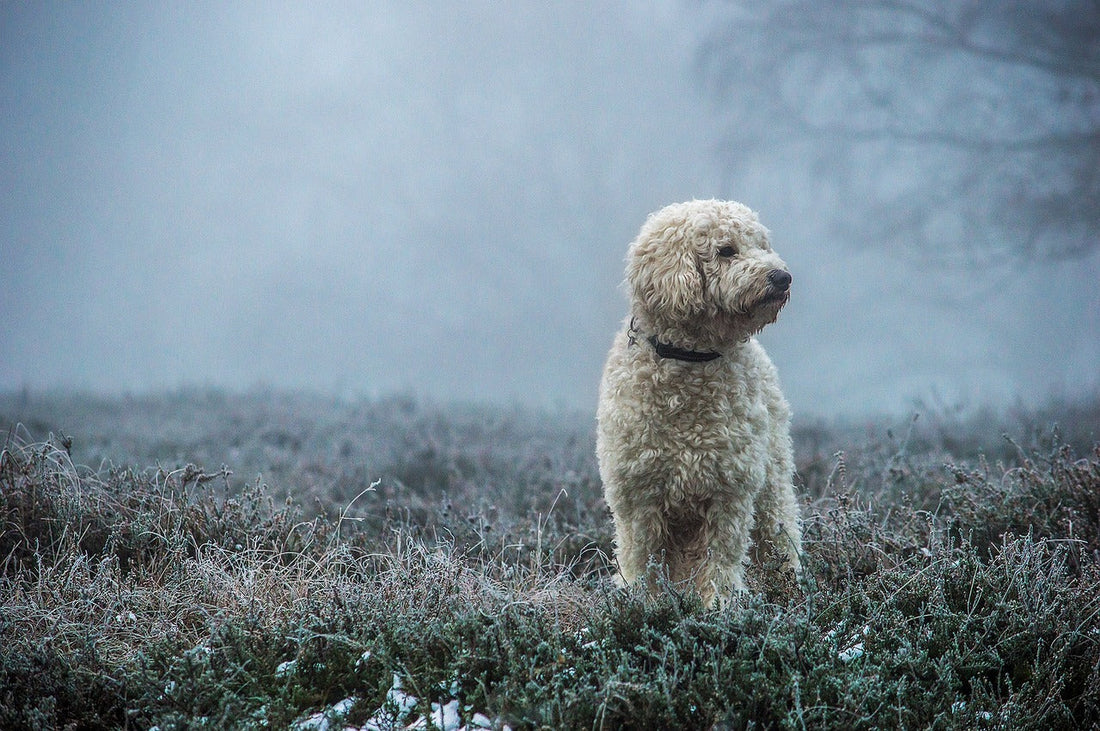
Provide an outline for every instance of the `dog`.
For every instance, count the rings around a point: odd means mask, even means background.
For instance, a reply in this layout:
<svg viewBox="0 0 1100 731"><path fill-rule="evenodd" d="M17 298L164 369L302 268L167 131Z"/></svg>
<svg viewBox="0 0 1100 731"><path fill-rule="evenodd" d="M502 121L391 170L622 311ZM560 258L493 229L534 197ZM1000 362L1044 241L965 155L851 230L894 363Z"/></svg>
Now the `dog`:
<svg viewBox="0 0 1100 731"><path fill-rule="evenodd" d="M733 201L695 200L666 207L650 215L627 251L626 277L631 310L612 344L601 379L597 423L597 454L605 498L614 520L617 564L623 580L630 583L646 577L653 591L661 575L676 585L695 589L707 605L718 605L745 591L745 569L754 550L769 545L791 572L801 571L801 525L795 492L789 406L782 393L776 369L754 335L774 321L790 297L792 278L783 260L770 248L769 232L750 208Z"/></svg>

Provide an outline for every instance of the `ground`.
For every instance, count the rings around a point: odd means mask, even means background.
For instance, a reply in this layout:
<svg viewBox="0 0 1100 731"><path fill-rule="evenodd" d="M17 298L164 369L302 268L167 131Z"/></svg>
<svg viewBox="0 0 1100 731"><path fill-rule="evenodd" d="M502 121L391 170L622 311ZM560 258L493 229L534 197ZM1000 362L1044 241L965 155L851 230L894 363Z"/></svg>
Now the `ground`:
<svg viewBox="0 0 1100 731"><path fill-rule="evenodd" d="M485 718L494 728L581 727L910 727L1090 727L1100 718L1100 609L1100 500L1099 401L1054 405L1043 411L942 413L847 425L795 422L795 451L806 520L806 573L800 591L764 586L740 606L708 612L692 596L671 591L652 598L611 585L611 527L595 473L591 415L428 404L409 398L343 401L299 395L186 391L124 400L34 393L0 395L0 417L9 436L0 461L0 727L287 726L327 713L334 726L366 727L385 708L398 676L412 724L450 708L469 729Z"/></svg>

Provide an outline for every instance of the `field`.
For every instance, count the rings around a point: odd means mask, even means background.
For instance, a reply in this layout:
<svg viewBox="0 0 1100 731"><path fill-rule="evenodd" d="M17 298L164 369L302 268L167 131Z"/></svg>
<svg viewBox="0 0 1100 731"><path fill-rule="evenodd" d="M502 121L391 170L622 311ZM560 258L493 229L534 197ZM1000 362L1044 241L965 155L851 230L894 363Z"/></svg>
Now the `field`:
<svg viewBox="0 0 1100 731"><path fill-rule="evenodd" d="M723 610L704 610L693 597L670 589L655 599L614 585L610 518L600 496L591 415L424 402L411 397L354 400L262 391L240 394L200 389L129 398L31 392L0 394L0 426L6 433L0 468L0 728L640 728L1088 728L1100 725L1100 400L1029 410L953 412L927 407L901 418L852 423L796 422L796 453L806 535L806 574L799 585L757 582L751 595Z"/></svg>

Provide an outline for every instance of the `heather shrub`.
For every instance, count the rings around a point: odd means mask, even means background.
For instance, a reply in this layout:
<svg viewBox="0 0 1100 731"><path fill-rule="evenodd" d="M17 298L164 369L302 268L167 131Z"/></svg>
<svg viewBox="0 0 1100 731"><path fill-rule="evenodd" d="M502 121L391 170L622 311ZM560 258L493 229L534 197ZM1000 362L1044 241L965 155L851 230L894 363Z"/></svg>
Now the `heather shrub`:
<svg viewBox="0 0 1100 731"><path fill-rule="evenodd" d="M806 572L797 585L752 580L752 593L717 610L666 583L657 597L614 585L610 523L596 477L590 419L468 406L443 408L402 398L347 403L296 395L183 392L138 403L135 411L111 400L54 401L10 427L0 463L0 722L3 728L234 727L343 727L472 724L533 728L1088 728L1100 720L1100 451L1057 440L1053 429L1012 440L922 424L923 418L856 432L816 425L795 435L804 497ZM982 444L1009 445L987 456Z"/></svg>

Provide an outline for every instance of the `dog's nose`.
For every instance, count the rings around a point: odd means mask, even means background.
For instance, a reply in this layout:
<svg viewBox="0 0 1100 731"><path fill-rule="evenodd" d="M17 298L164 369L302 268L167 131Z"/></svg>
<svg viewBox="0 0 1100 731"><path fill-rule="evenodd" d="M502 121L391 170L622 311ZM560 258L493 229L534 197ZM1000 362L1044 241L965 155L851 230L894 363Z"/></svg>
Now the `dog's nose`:
<svg viewBox="0 0 1100 731"><path fill-rule="evenodd" d="M784 270L776 269L769 272L768 276L768 280L770 284L780 291L786 291L790 286L792 279L790 273Z"/></svg>

